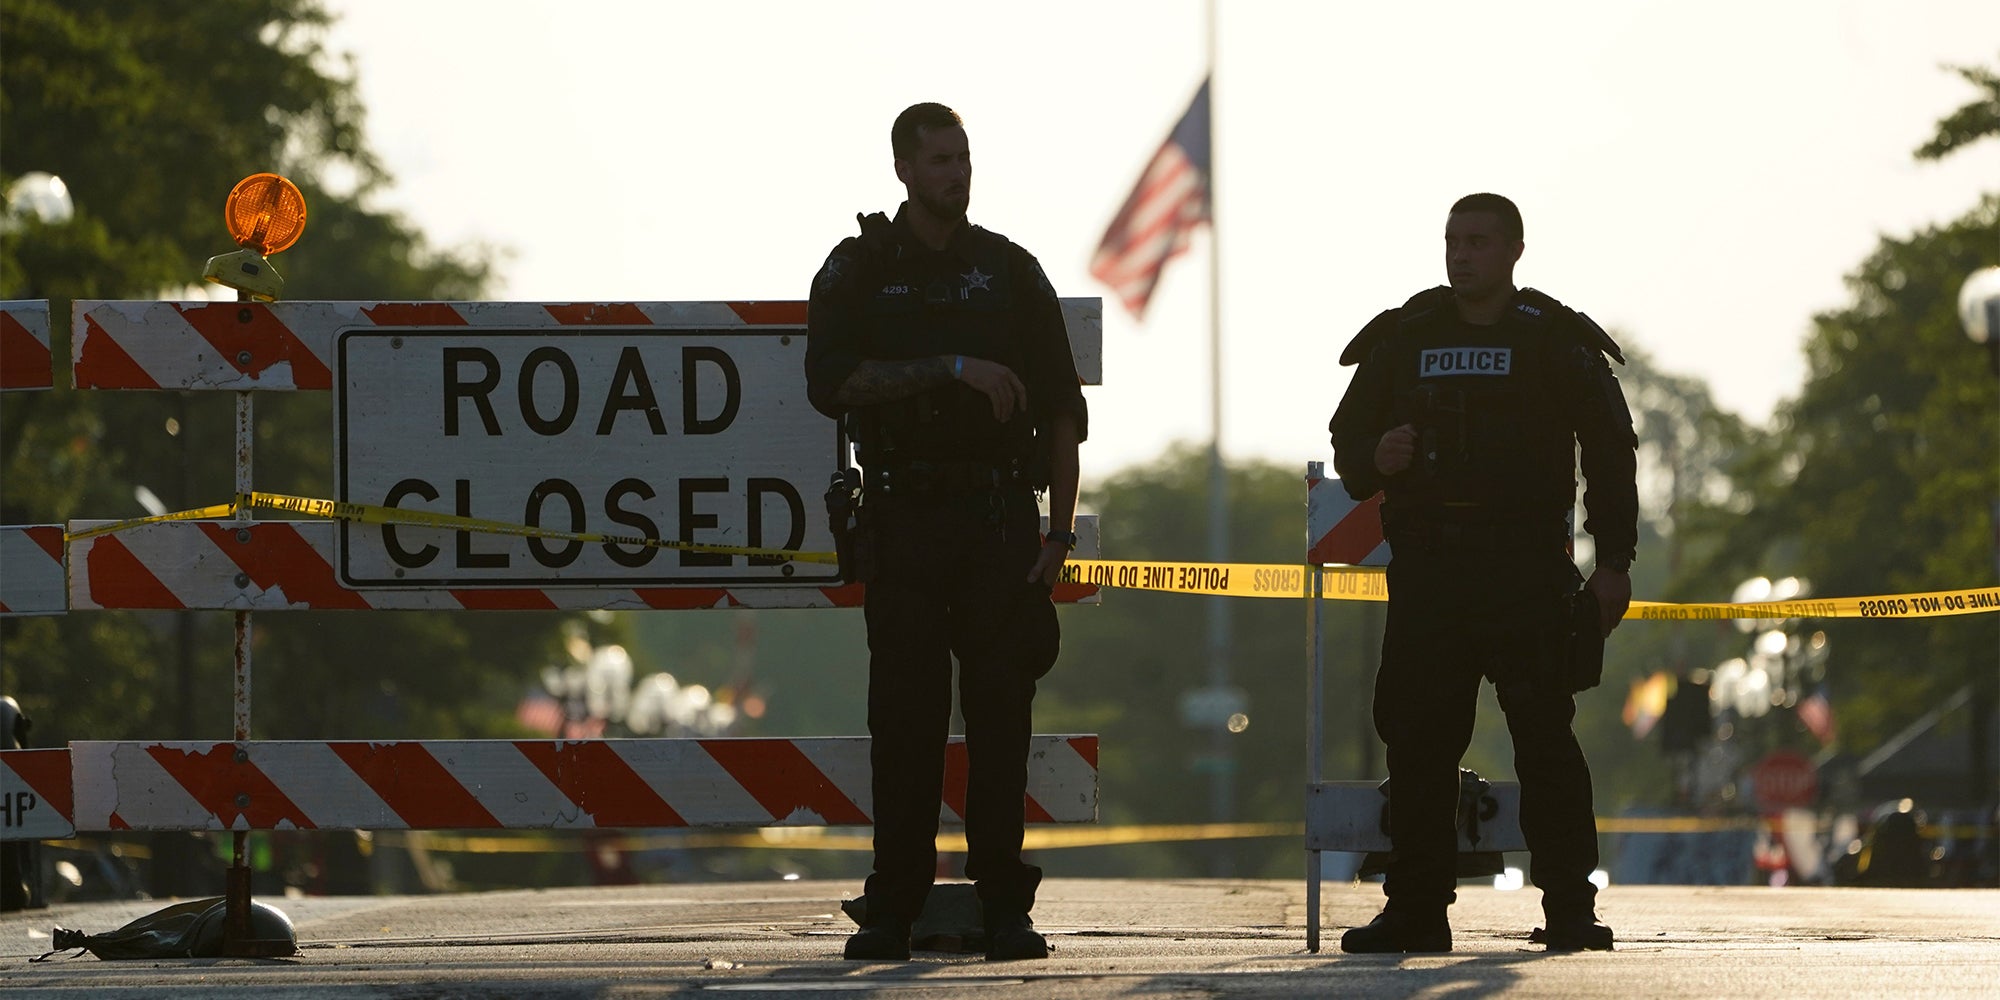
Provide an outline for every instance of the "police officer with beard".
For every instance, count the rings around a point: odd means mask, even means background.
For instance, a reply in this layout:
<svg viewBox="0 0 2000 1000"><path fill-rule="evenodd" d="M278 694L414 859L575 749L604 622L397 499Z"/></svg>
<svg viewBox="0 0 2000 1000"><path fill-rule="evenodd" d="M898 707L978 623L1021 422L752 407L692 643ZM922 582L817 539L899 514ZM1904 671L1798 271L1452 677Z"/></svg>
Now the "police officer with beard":
<svg viewBox="0 0 2000 1000"><path fill-rule="evenodd" d="M1628 406L1604 356L1624 361L1615 343L1594 323L1548 296L1513 284L1513 270L1524 249L1521 215L1510 199L1482 192L1461 199L1451 207L1445 234L1449 285L1426 290L1372 320L1343 352L1342 363L1360 365L1330 424L1337 472L1356 500L1383 492L1382 519L1391 550L1388 617L1373 705L1374 724L1387 749L1390 835L1395 853L1385 876L1386 907L1373 921L1342 936L1347 952L1444 952L1452 949L1447 907L1455 900L1459 761L1471 740L1480 679L1492 679L1512 737L1532 879L1542 891L1545 925L1530 936L1552 950L1610 949L1614 936L1595 914L1597 847L1590 772L1573 732L1574 692L1596 682L1587 665L1579 678L1568 651L1603 641L1630 606L1629 568L1636 550L1635 435ZM1585 480L1586 529L1596 542L1596 567L1586 584L1566 552L1579 445Z"/></svg>
<svg viewBox="0 0 2000 1000"><path fill-rule="evenodd" d="M904 110L890 131L895 169L909 196L892 220L878 214L860 219L862 234L835 247L813 284L805 365L811 404L845 423L858 450L864 481L850 547L855 576L867 583L865 613L870 653L868 708L875 821L875 866L866 886L866 916L844 949L848 960L907 960L911 929L933 882L955 656L969 761L966 807L967 865L982 904L989 960L1045 958L1049 948L1029 917L1042 872L1021 860L1026 772L1035 682L1053 661L1055 621L1049 593L1077 539L1072 530L1078 483L1078 444L1086 435L1087 413L1056 294L1033 256L1006 238L966 222L972 161L961 119L947 107L926 102ZM1051 531L1040 535L1036 490L1047 488ZM1046 635L1048 649L1030 649L1022 638Z"/></svg>

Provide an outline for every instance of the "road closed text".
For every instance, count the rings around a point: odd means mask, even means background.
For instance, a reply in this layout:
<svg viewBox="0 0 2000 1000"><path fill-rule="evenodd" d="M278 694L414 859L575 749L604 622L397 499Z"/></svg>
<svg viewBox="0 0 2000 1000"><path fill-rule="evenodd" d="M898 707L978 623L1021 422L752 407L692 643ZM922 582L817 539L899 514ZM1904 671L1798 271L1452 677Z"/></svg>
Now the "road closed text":
<svg viewBox="0 0 2000 1000"><path fill-rule="evenodd" d="M665 540L662 523L679 526L672 538L684 542L800 551L805 539L806 513L798 488L784 479L753 477L739 486L726 478L680 479L664 492L645 480L628 478L612 483L596 506L586 500L579 485L564 479L547 479L531 488L518 514L504 523L574 533L595 532ZM454 530L455 544L449 560L452 569L511 569L510 537ZM430 566L444 554L438 544L410 545L398 533L421 529L384 525L378 529L390 560L406 570ZM530 557L541 566L559 570L575 564L586 548L582 540L529 536L523 540ZM422 479L406 479L393 486L380 505L434 510L442 495L436 486ZM599 543L605 557L623 567L642 568L664 552L661 547L610 542ZM763 564L782 564L782 557L744 556L682 549L672 554L682 567L723 567L740 558ZM720 507L739 504L748 539L730 542L714 534L722 518ZM473 482L461 478L453 482L453 515L473 518ZM767 536L766 524L775 521L777 528ZM777 517L770 516L775 501Z"/></svg>

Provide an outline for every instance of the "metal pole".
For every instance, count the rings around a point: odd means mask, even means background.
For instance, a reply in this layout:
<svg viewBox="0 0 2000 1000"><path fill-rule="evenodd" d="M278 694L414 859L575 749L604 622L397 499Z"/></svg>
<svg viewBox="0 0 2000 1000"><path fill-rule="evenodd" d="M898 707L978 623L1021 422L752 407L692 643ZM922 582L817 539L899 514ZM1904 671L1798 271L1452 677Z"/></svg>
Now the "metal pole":
<svg viewBox="0 0 2000 1000"><path fill-rule="evenodd" d="M288 938L257 938L251 923L253 873L247 861L247 830L232 831L232 864L226 875L223 954L230 957L262 957L287 956L297 953L296 943ZM240 764L248 762L247 744L251 737L251 703L252 679L251 660L252 624L249 610L234 611L234 659L233 682L235 760ZM246 496L253 490L251 473L254 436L252 392L240 391L236 394L235 449L235 493ZM234 543L247 545L251 539L251 510L247 505L237 510ZM248 804L247 793L240 793L239 804ZM239 291L239 301L246 301L249 295Z"/></svg>
<svg viewBox="0 0 2000 1000"><path fill-rule="evenodd" d="M1227 474L1221 455L1222 423L1222 365L1219 263L1220 251L1216 179L1217 145L1213 128L1215 100L1214 73L1216 62L1216 0L1208 0L1206 7L1206 34L1209 98L1209 170L1206 180L1210 238L1209 271L1211 436L1208 483L1208 560L1217 563L1227 561ZM1214 822L1230 822L1234 817L1234 766L1232 736L1226 724L1215 727L1211 736L1211 815ZM1207 610L1209 681L1211 690L1218 694L1228 691L1230 676L1228 658L1231 641L1228 597L1210 597ZM1217 853L1213 874L1219 877L1231 874L1233 862L1226 849Z"/></svg>
<svg viewBox="0 0 2000 1000"><path fill-rule="evenodd" d="M1309 609L1307 620L1308 641L1307 702L1307 790L1309 823L1311 814L1311 798L1322 777L1323 731L1323 581L1319 566L1308 560L1305 568ZM1319 851L1308 847L1306 851L1307 870L1306 893L1307 925L1306 949L1317 954L1319 946L1322 857ZM1322 462L1309 462L1306 476L1309 508L1311 483L1325 475ZM1307 546L1312 545L1310 513L1308 514ZM1309 828L1307 832L1308 843L1312 843L1313 831Z"/></svg>
<svg viewBox="0 0 2000 1000"><path fill-rule="evenodd" d="M1354 727L1357 755L1357 774L1370 777L1379 772L1376 761L1379 742L1375 732L1372 711L1373 690L1380 667L1380 658L1384 627L1382 619L1386 612L1384 607L1370 601L1361 608L1361 683L1355 688L1354 709Z"/></svg>
<svg viewBox="0 0 2000 1000"><path fill-rule="evenodd" d="M232 831L232 864L226 875L223 954L232 957L270 957L296 954L296 943L288 938L258 939L251 923L252 871L247 862L247 830ZM234 612L234 642L233 685L235 760L240 764L248 762L247 742L251 739L252 643L251 612L244 610ZM252 461L254 441L253 393L240 390L236 395L234 492L245 496L252 491ZM237 510L233 542L247 546L251 540L251 509L246 505ZM239 289L238 302L249 302L250 296ZM237 359L241 364L250 361L247 351ZM247 792L238 796L239 804L247 805Z"/></svg>
<svg viewBox="0 0 2000 1000"><path fill-rule="evenodd" d="M1309 782L1316 783L1322 779L1324 737L1323 714L1324 683L1323 664L1324 611L1322 602L1323 582L1319 566L1309 563L1304 567L1308 580L1308 594L1310 601L1308 628L1310 664L1308 675L1308 760L1307 776ZM1321 463L1311 463L1316 474Z"/></svg>
<svg viewBox="0 0 2000 1000"><path fill-rule="evenodd" d="M250 923L252 874L246 862L247 830L232 831L231 865L226 875L224 953L234 954L249 944L252 934ZM240 763L248 755L244 745L251 736L251 621L248 611L234 612L233 699L233 726L234 754ZM246 390L237 392L235 404L234 484L237 495L250 492L251 472L254 439L252 394ZM248 541L250 510L246 507L237 510L235 540L239 545ZM238 302L249 302L250 296L239 289Z"/></svg>
<svg viewBox="0 0 2000 1000"><path fill-rule="evenodd" d="M249 611L236 611L234 615L235 646L233 691L234 695L234 740L249 741L251 732L251 620ZM236 440L235 492L240 495L251 493L251 464L254 439L252 394L246 390L236 393ZM246 506L238 510L236 539L239 544L248 543L251 510Z"/></svg>
<svg viewBox="0 0 2000 1000"><path fill-rule="evenodd" d="M197 739L197 715L195 707L193 612L183 610L176 615L178 653L179 739ZM187 391L174 393L176 428L173 435L181 468L179 500L179 509L189 509L199 504L187 444L190 421Z"/></svg>

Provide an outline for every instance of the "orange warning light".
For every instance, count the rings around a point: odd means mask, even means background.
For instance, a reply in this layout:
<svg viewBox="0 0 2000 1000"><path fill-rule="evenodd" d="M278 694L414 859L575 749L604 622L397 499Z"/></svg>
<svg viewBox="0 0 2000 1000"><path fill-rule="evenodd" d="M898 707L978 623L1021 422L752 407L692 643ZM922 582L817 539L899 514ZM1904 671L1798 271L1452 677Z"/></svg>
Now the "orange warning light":
<svg viewBox="0 0 2000 1000"><path fill-rule="evenodd" d="M225 221L231 237L240 245L263 255L275 254L292 246L302 233L307 217L306 203L298 187L286 178L272 173L258 173L240 180L230 192L225 207Z"/></svg>

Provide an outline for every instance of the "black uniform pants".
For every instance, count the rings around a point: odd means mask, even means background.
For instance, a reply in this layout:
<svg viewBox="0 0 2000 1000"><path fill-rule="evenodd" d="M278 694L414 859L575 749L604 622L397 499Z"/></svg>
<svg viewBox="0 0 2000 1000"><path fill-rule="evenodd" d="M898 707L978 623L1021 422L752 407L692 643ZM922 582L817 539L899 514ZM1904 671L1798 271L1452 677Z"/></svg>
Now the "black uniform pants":
<svg viewBox="0 0 2000 1000"><path fill-rule="evenodd" d="M1513 743L1521 796L1521 826L1531 854L1530 878L1543 890L1544 911L1554 917L1586 913L1594 907L1595 887L1587 878L1599 863L1590 772L1571 726L1576 707L1553 658L1562 650L1563 598L1576 589L1578 573L1561 548L1536 551L1471 551L1397 544L1388 570L1390 603L1373 705L1374 724L1388 751L1391 838L1397 855L1384 878L1389 908L1410 913L1439 912L1455 900L1457 835L1454 823L1459 790L1458 767L1472 735L1481 678L1493 679Z"/></svg>
<svg viewBox="0 0 2000 1000"><path fill-rule="evenodd" d="M870 656L868 719L871 747L875 861L866 888L870 911L914 920L933 882L952 700L952 660L958 660L959 705L964 721L969 765L964 816L969 851L965 875L976 882L983 902L1029 911L1042 873L1021 861L1027 759L1035 682L1005 627L1040 547L1038 514L1032 491L1017 486L1008 490L921 496L868 495L866 506L876 561L864 601Z"/></svg>

